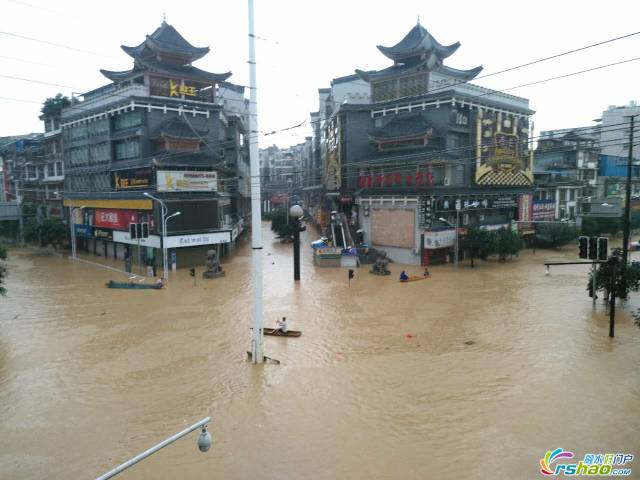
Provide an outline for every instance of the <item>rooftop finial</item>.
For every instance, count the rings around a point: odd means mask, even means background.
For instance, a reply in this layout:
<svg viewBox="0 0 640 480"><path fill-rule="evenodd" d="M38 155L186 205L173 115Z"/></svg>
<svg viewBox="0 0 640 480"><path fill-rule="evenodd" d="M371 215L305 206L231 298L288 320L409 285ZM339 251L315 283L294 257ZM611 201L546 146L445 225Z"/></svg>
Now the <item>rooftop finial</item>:
<svg viewBox="0 0 640 480"><path fill-rule="evenodd" d="M418 14L417 19L417 24L419 27L420 23L420 17Z"/></svg>
<svg viewBox="0 0 640 480"><path fill-rule="evenodd" d="M167 11L163 10L163 24L166 24L166 12Z"/></svg>

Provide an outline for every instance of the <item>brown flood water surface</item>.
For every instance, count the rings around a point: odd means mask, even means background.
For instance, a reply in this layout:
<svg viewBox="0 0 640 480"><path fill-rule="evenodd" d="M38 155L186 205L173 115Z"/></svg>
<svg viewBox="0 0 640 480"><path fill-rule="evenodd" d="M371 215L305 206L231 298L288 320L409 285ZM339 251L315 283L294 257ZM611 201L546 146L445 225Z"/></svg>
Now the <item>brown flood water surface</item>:
<svg viewBox="0 0 640 480"><path fill-rule="evenodd" d="M587 266L556 267L545 277L543 261L574 261L575 250L526 252L508 263L479 262L476 268L430 267L432 279L403 285L396 281L401 268L418 275L421 268L391 264L392 277L373 277L363 265L348 289L346 269L314 269L309 246L313 233L304 234L302 281L293 285L291 245L276 243L265 223L264 276L265 326L273 326L277 317L288 316L291 328L304 331L301 338L265 337L265 354L280 360L282 365L254 366L246 361L251 320L250 248L248 239L224 265L227 275L223 279L193 281L184 269L174 274L163 291L109 290L103 282L127 278L100 268L26 250L10 250L8 296L0 300L0 479L93 478L209 414L214 445L206 455L196 449L194 433L116 477L126 479L222 478L227 479L540 479L538 462L547 450L562 447L579 456L592 452L640 452L640 330L631 322L630 309L639 307L638 296L618 311L615 340L608 338L608 319L601 303L594 313L585 291Z"/></svg>

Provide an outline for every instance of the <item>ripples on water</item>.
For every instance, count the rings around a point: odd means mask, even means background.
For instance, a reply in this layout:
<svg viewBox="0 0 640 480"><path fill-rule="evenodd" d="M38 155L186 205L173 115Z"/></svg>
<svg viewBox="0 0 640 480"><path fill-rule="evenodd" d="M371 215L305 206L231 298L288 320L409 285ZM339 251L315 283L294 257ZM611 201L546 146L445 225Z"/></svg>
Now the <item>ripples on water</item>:
<svg viewBox="0 0 640 480"><path fill-rule="evenodd" d="M356 270L356 277L348 289L346 269L315 269L308 248L303 249L302 282L292 285L291 246L274 242L265 227L264 284L266 326L273 325L278 317L288 316L292 328L304 330L301 339L265 338L266 355L282 360L281 366L253 366L245 361L251 321L250 252L247 243L225 264L226 278L194 283L186 271L177 271L164 291L121 291L104 289L104 281L123 278L109 271L27 251L11 251L9 296L0 302L0 478L81 478L94 477L208 414L215 445L207 455L197 452L194 434L123 474L123 478L289 478L293 479L378 478L536 478L539 458L548 448L560 446L577 451L638 450L640 332L628 318L628 308L619 310L615 341L607 339L608 322L601 304L594 315L585 292L585 267L552 268L551 277L544 276L543 261L574 259L574 251L522 253L516 261L479 263L477 268L432 267L433 279L404 285L395 281L402 266L391 264L392 277L369 276L367 266ZM420 272L419 267L408 267L409 274Z"/></svg>

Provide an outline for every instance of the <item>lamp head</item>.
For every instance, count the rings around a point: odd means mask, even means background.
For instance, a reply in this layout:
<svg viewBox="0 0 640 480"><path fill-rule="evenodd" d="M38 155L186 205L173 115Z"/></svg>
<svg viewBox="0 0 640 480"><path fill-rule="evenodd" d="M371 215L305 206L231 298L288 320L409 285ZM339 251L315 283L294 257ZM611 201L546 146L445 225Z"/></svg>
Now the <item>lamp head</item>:
<svg viewBox="0 0 640 480"><path fill-rule="evenodd" d="M289 215L292 217L299 218L303 216L304 215L304 211L301 206L297 205L294 205L290 207L289 211Z"/></svg>
<svg viewBox="0 0 640 480"><path fill-rule="evenodd" d="M207 430L207 426L203 426L200 435L198 436L197 443L198 447L201 452L207 452L210 448L212 444L212 439L211 434Z"/></svg>

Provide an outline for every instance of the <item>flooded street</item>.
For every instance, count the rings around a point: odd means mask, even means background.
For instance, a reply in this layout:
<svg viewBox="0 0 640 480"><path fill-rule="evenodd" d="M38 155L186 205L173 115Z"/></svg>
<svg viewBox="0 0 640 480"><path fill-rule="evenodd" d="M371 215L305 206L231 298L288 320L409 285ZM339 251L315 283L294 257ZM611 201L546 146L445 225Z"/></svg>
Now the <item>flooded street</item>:
<svg viewBox="0 0 640 480"><path fill-rule="evenodd" d="M608 318L600 301L594 314L585 290L587 266L552 267L551 276L544 276L543 261L575 261L576 249L523 251L518 259L506 263L478 262L476 268L431 267L431 280L398 284L399 270L418 275L420 268L391 264L392 277L371 276L363 265L347 288L347 269L313 268L309 243L316 235L310 227L303 237L301 283L293 285L292 245L277 243L265 223L264 278L265 326L274 326L276 318L286 315L292 329L304 331L301 338L265 337L265 355L279 359L282 365L255 366L246 361L251 319L250 250L249 239L224 264L226 278L203 281L200 267L196 287L186 268L174 274L165 290L109 290L103 282L127 277L93 266L28 251L10 250L8 294L0 303L0 478L94 478L209 414L213 446L205 455L197 450L195 433L117 476L123 479L225 478L304 479L539 479L539 460L547 450L559 447L577 452L623 451L637 454L640 446L640 330L631 322L630 309L640 306L637 293L627 307L617 309L616 339L608 338Z"/></svg>

